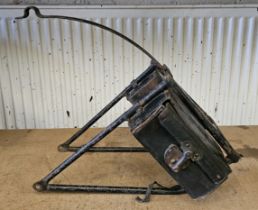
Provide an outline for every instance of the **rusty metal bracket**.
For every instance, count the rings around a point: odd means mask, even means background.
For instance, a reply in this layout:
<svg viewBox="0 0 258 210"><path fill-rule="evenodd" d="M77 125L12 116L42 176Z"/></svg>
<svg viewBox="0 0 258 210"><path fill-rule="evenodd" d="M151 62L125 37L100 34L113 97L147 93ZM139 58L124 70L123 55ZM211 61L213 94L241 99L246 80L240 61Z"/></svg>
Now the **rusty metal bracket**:
<svg viewBox="0 0 258 210"><path fill-rule="evenodd" d="M159 85L156 89L152 91L147 95L140 101L132 106L132 107L110 124L103 130L94 137L87 143L80 147L76 149L76 151L62 163L54 169L46 176L42 179L34 184L33 186L35 190L40 192L45 191L75 192L82 192L105 193L115 193L138 194L144 194L149 191L145 187L111 186L103 186L81 185L73 185L53 184L49 184L49 182L75 161L86 152L90 150L93 146L99 142L107 135L111 132L118 126L125 121L129 119L129 117L133 115L139 107L145 104L158 94L165 89L167 84L164 82ZM170 188L159 187L150 189L152 194L158 194L162 195L167 194L180 194L185 193L184 189L177 185ZM136 149L128 148L124 151L131 152ZM137 152L141 152L141 149L138 149ZM148 150L142 150L142 151L146 152ZM81 130L80 134L84 133ZM121 147L118 151L121 152ZM106 150L103 147L102 150ZM76 136L78 139L78 134Z"/></svg>
<svg viewBox="0 0 258 210"><path fill-rule="evenodd" d="M98 113L69 139L57 147L60 152L69 151L73 152L70 156L39 181L32 185L36 191L84 192L107 193L145 194L144 199L138 198L137 200L144 202L148 201L150 194L157 194L161 195L168 194L172 195L185 193L185 191L194 198L206 194L214 189L225 180L230 172L229 163L237 162L242 157L232 147L220 131L215 123L192 99L174 80L169 70L165 65L163 66L146 50L131 39L121 33L101 24L88 20L72 17L53 15L42 15L37 7L31 6L24 9L24 15L15 19L28 18L30 10L34 10L37 17L42 18L55 18L75 21L92 25L108 31L120 37L133 45L140 50L151 59L151 65L139 76L134 80ZM148 187L106 186L49 184L54 178L79 158L86 152L150 152L156 159L183 187L178 185L168 188L162 186L155 182ZM124 97L133 104L131 107L112 122L104 129L96 135L88 142L77 148L70 145L85 132ZM99 142L125 121L129 121L129 125L132 129L134 134L137 138L145 147L93 147ZM160 127L153 129L153 124L157 118L155 114L161 102L165 104L166 99L165 92L170 96L170 104L166 106L158 118ZM187 122L183 123L177 112L178 110L182 115L184 110L188 113ZM189 126L193 122L199 125L198 130L204 133L199 132L199 137ZM186 131L194 140L187 138L185 144L179 145L185 139L182 135ZM200 184L200 186L190 180L193 176ZM207 143L200 140L204 135L207 139ZM204 158L200 158L205 155L209 162L205 162ZM168 144L168 139L177 143ZM188 141L189 140L196 146L192 147ZM135 129L139 124L143 126L139 129ZM178 106L171 111L178 101ZM157 141L148 142L149 138ZM174 129L176 135L170 134ZM208 132L210 136L205 135L204 131ZM221 150L225 150L226 158ZM198 146L200 151L194 151ZM206 155L211 153L211 159ZM151 118L150 111L154 115ZM155 135L160 132L160 136ZM199 166L194 164L198 162ZM170 118L166 118L169 114ZM223 172L221 177L220 172Z"/></svg>
<svg viewBox="0 0 258 210"><path fill-rule="evenodd" d="M140 101L119 117L93 138L87 143L79 147L73 147L69 145L85 132L98 120L133 89L142 78L153 71L155 66L152 65L145 71L119 94L96 115L69 139L65 142L58 146L58 150L63 152L68 151L74 152L71 156L58 166L42 179L34 184L33 187L36 191L50 191L73 192L82 192L105 193L114 193L145 194L147 192L154 194L180 194L185 193L183 189L177 185L171 188L160 187L149 190L144 187L109 186L74 185L49 184L50 181L86 152L147 152L146 148L136 147L92 147L98 142L111 132L118 126L129 118L139 107L143 105L155 96L159 92L163 90L166 84L161 84L156 90L149 93L144 99ZM148 52L146 50L131 39L121 33L101 24L91 21L72 17L52 15L42 15L37 7L32 6L25 8L24 15L20 17L16 17L16 19L28 18L30 9L34 11L38 18L54 18L63 19L80 22L92 25L108 31L120 37L133 45L140 50L151 59L151 63L156 65L160 63Z"/></svg>

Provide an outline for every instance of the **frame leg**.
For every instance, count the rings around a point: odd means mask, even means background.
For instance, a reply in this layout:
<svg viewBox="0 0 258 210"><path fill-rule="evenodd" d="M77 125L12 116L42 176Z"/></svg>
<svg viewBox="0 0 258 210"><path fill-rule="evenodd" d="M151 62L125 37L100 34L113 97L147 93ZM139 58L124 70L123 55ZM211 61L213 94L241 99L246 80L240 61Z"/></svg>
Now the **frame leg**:
<svg viewBox="0 0 258 210"><path fill-rule="evenodd" d="M117 96L108 104L98 113L88 122L79 130L65 142L62 144L58 146L58 150L62 152L67 151L69 151L69 147L71 143L72 143L78 138L85 132L99 119L107 112L117 103L123 98L128 91L129 89L130 91L130 86L129 86L126 88Z"/></svg>
<svg viewBox="0 0 258 210"><path fill-rule="evenodd" d="M87 151L90 152L149 152L143 147L92 147ZM66 151L74 152L78 151L81 147L69 146Z"/></svg>
<svg viewBox="0 0 258 210"><path fill-rule="evenodd" d="M65 160L58 166L54 169L46 176L38 182L33 185L34 189L38 191L45 191L53 189L54 188L49 187L49 182L80 157L86 152L93 146L100 141L106 136L110 133L121 124L125 121L129 119L136 111L137 109L146 103L158 94L165 89L167 84L163 81L156 89L152 91L140 101L132 106L132 107L114 121L110 124L103 130L94 137L87 143L82 146L74 153ZM74 189L79 187L70 186L70 190L69 189L69 184L67 189L69 191Z"/></svg>
<svg viewBox="0 0 258 210"><path fill-rule="evenodd" d="M66 185L48 184L47 187L47 191L58 192L77 192L98 193L109 193L130 194L145 194L147 189L146 187L135 187L127 186L129 187L121 186L102 186L82 185ZM182 187L178 186L180 185L176 185L170 188L162 187L151 188L151 194L168 195L177 194L181 194L185 193L185 192Z"/></svg>
<svg viewBox="0 0 258 210"><path fill-rule="evenodd" d="M132 90L137 84L139 82L144 78L156 68L156 64L151 64L148 68L133 81L110 102L98 113L79 130L65 142L58 146L58 150L61 152L71 151L73 152L79 149L79 147L71 147L70 145L85 132L96 122L105 114L116 104ZM114 152L145 152L144 149L138 148L129 148L131 149L122 148L120 149L117 147L113 149ZM94 150L98 152L108 152L112 150L112 149L104 149L106 148L96 149L96 150L92 148L91 150Z"/></svg>

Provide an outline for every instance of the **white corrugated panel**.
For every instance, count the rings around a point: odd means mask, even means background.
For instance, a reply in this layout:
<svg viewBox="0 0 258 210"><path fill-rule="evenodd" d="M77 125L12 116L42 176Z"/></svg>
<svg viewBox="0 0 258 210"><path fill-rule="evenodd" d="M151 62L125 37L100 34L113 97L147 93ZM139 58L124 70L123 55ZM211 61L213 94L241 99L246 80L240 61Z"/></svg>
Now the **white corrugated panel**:
<svg viewBox="0 0 258 210"><path fill-rule="evenodd" d="M0 128L43 128L80 127L96 113L149 65L149 59L131 45L109 33L85 24L55 19L39 19L33 16L29 19L16 21L12 18L22 14L22 7L2 7L0 13ZM59 7L44 7L41 13L50 14L69 15L93 20L113 28L130 37L149 51L161 62L166 64L171 70L175 78L192 97L221 125L246 124L258 124L258 26L257 11L255 6L247 8L233 8L229 7L221 8L210 7L206 8L168 7L164 8L156 7L148 8L144 7L132 8L108 7L104 8L86 7ZM95 125L104 127L109 122L128 108L129 104L124 100L111 110L109 114Z"/></svg>

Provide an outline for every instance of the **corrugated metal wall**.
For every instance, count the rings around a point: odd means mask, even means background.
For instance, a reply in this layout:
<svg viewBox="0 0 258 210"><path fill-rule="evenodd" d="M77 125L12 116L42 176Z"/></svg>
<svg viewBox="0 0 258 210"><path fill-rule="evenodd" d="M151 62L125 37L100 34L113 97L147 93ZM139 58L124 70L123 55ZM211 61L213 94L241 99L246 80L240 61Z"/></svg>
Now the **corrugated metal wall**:
<svg viewBox="0 0 258 210"><path fill-rule="evenodd" d="M0 128L52 128L81 126L149 65L149 59L136 49L119 38L114 36L108 32L83 24L55 19L50 20L33 17L28 20L14 21L13 17L22 15L22 9L15 7L2 7L0 13ZM180 7L176 8L142 7L135 9L129 7L119 8L70 7L45 7L41 12L47 14L60 14L88 18L111 27L132 38L152 53L163 63L169 66L175 78L206 111L221 125L244 124L258 124L258 21L256 7L242 8L196 8ZM95 126L104 126L112 119L127 109L130 105L124 100Z"/></svg>

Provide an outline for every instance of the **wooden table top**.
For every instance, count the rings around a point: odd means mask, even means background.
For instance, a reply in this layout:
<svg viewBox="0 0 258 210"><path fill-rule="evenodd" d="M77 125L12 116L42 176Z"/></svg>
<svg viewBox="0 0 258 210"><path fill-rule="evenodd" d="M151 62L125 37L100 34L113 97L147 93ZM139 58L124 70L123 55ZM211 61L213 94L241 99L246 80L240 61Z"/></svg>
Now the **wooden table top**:
<svg viewBox="0 0 258 210"><path fill-rule="evenodd" d="M0 130L0 158L1 162L0 173L0 210L53 210L62 209L66 210L81 209L108 209L116 210L121 209L125 210L130 209L145 209L165 210L198 209L208 210L224 209L231 210L243 209L247 210L252 209L258 209L258 126L232 126L230 127L221 127L222 131L232 144L245 157L238 163L232 165L232 172L227 181L214 192L203 199L195 200L191 199L188 195L182 195L178 196L172 195L161 196L152 194L150 203L139 203L135 201L136 195L115 194L55 193L43 193L35 192L32 188L32 184L40 179L72 153L62 153L57 151L57 146L77 130L75 129L55 129L33 130ZM84 155L70 167L54 179L52 183L75 184L116 185L147 186L155 180L168 187L176 183L174 181L148 153L89 153ZM139 145L127 128L118 128L101 142L98 146L134 146ZM78 140L77 145L88 140L92 136L100 130L92 128Z"/></svg>

